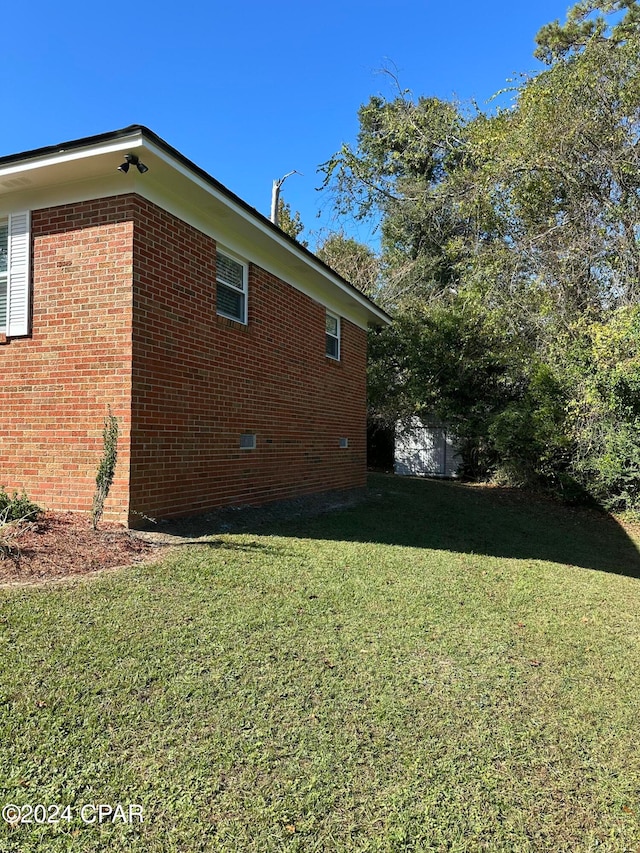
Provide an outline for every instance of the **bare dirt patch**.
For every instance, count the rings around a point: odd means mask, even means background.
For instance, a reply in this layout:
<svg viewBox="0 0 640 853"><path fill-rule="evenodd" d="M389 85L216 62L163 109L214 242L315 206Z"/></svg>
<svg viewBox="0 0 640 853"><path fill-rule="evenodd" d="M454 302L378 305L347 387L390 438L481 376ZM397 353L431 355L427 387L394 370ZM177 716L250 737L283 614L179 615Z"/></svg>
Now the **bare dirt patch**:
<svg viewBox="0 0 640 853"><path fill-rule="evenodd" d="M304 495L296 498L273 501L265 504L221 507L202 514L163 520L135 532L136 536L152 543L162 545L203 543L220 534L230 533L269 532L270 528L284 521L313 517L322 514L346 509L367 499L369 493L364 487L346 490L334 490Z"/></svg>
<svg viewBox="0 0 640 853"><path fill-rule="evenodd" d="M46 512L35 521L26 524L17 541L19 552L0 559L0 585L41 582L45 580L66 578L93 573L114 567L128 565L153 559L158 552L158 545L137 538L121 525L104 523L94 531L88 516L71 512L63 513Z"/></svg>

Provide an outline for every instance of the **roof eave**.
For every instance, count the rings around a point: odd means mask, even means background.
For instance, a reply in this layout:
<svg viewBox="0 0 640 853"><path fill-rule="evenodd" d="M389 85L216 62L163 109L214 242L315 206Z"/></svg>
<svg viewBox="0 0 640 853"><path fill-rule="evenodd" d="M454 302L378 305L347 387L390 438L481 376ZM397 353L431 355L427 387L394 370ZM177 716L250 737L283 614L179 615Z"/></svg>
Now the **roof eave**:
<svg viewBox="0 0 640 853"><path fill-rule="evenodd" d="M119 130L65 142L0 158L0 185L9 188L19 184L19 175L28 171L37 176L40 169L67 164L67 169L77 169L77 161L85 161L85 169L89 169L88 159L137 148L142 157L145 149L163 161L169 169L180 172L186 180L199 186L222 202L236 214L258 229L284 251L293 255L303 264L328 281L343 294L341 299L349 299L358 304L358 311L365 314L369 325L387 325L392 321L388 314L304 246L281 230L266 217L144 125L132 125Z"/></svg>

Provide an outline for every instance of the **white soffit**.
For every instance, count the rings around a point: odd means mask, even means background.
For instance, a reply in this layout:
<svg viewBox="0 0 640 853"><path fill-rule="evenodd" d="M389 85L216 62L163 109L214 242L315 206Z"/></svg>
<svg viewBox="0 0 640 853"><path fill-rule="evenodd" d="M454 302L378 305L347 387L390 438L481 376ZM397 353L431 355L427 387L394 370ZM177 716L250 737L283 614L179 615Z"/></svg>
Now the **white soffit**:
<svg viewBox="0 0 640 853"><path fill-rule="evenodd" d="M64 144L37 152L27 152L0 164L0 214L11 208L28 206L32 209L134 192L157 204L293 286L364 328L371 324L388 324L390 317L319 261L275 230L268 221L181 155L177 156L147 136L144 129L138 127L96 140ZM117 170L126 153L135 153L150 170L143 175L132 165L126 174Z"/></svg>
<svg viewBox="0 0 640 853"><path fill-rule="evenodd" d="M76 182L92 178L104 176L106 163L111 164L113 155L124 153L143 145L142 133L137 133L135 137L123 138L84 147L66 149L62 146L56 151L48 151L44 154L29 157L28 151L23 160L14 160L0 165L0 190L11 189L15 183L24 186L32 186L45 187Z"/></svg>

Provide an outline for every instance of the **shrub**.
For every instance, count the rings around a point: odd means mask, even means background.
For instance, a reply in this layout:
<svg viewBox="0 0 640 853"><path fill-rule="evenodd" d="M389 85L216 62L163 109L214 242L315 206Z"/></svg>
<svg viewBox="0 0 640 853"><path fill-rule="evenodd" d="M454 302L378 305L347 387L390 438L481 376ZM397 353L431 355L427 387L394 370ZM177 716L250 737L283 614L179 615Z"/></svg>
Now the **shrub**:
<svg viewBox="0 0 640 853"><path fill-rule="evenodd" d="M22 518L14 520L8 520L8 507L4 511L0 512L0 560L7 558L11 558L19 561L20 553L19 541L21 536L27 529L31 529L35 526L35 522Z"/></svg>
<svg viewBox="0 0 640 853"><path fill-rule="evenodd" d="M117 459L117 450L119 431L118 420L109 407L107 416L105 418L103 430L103 451L96 477L96 490L94 494L92 510L92 525L95 530L103 514L104 505L114 478Z"/></svg>
<svg viewBox="0 0 640 853"><path fill-rule="evenodd" d="M610 511L639 513L640 509L640 307L634 306L612 312L603 320L578 326L573 349L564 358L572 396L567 407L576 448L571 473L604 508Z"/></svg>
<svg viewBox="0 0 640 853"><path fill-rule="evenodd" d="M0 522L6 523L27 518L34 519L42 512L41 508L30 500L27 496L24 491L19 495L16 490L10 496L3 487L0 487Z"/></svg>
<svg viewBox="0 0 640 853"><path fill-rule="evenodd" d="M34 526L35 519L42 512L41 508L29 500L24 492L20 495L14 491L12 495L8 494L4 488L0 487L0 559L11 558L18 560L20 556L19 540L22 533Z"/></svg>

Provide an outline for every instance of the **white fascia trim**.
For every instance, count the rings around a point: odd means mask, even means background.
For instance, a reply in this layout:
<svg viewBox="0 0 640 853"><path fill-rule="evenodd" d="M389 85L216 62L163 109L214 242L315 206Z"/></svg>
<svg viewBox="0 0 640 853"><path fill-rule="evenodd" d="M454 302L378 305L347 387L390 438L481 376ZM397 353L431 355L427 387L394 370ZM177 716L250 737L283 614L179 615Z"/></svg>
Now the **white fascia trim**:
<svg viewBox="0 0 640 853"><path fill-rule="evenodd" d="M0 167L0 181L48 167L74 162L88 161L94 157L139 149L156 157L175 173L206 194L253 229L259 231L266 240L283 252L283 256L293 259L335 288L334 297L329 293L320 295L292 281L289 274L283 278L313 298L318 299L339 316L345 313L344 306L340 304L345 298L356 308L356 314L362 312L360 322L354 316L350 319L363 328L367 327L366 315L376 317L384 326L390 322L387 315L321 264L296 247L261 220L260 214L239 204L227 193L218 189L207 177L199 174L145 135L142 128L118 138L67 150L61 147L55 152L11 162ZM61 204L73 200L85 200L92 197L85 179L81 177L73 185L73 192L69 192L69 184L50 186L44 195L50 204ZM143 180L134 183L121 181L117 186L114 180L104 181L105 189L108 182L110 194L118 195L133 191L157 203L164 204ZM37 196L41 191L34 185L15 186L15 196L28 197L29 202L37 203ZM13 199L13 193L11 198L3 194L2 210ZM184 218L185 209L182 205L172 212ZM100 181L94 175L89 182L96 187ZM273 273L282 278L282 270L271 269ZM223 239L222 243L233 243L230 239ZM218 239L207 227L205 231ZM79 190L83 184L88 188L84 191ZM245 251L239 251L240 255L244 257Z"/></svg>
<svg viewBox="0 0 640 853"><path fill-rule="evenodd" d="M233 210L233 212L258 229L271 240L277 243L283 249L294 256L328 280L352 299L360 304L368 311L376 315L385 326L390 322L388 316L373 304L360 295L358 291L352 289L336 276L330 274L327 269L297 249L267 226L257 217L253 216L245 209L227 195L215 189L210 182L205 180L183 164L175 159L148 139L144 139L144 147L158 157L193 183L207 192L217 200Z"/></svg>
<svg viewBox="0 0 640 853"><path fill-rule="evenodd" d="M144 146L143 134L139 132L126 137L96 145L92 144L82 148L74 148L69 150L61 149L57 152L0 166L0 178L39 168L88 158L103 154L116 153L120 151L128 151L132 148Z"/></svg>

